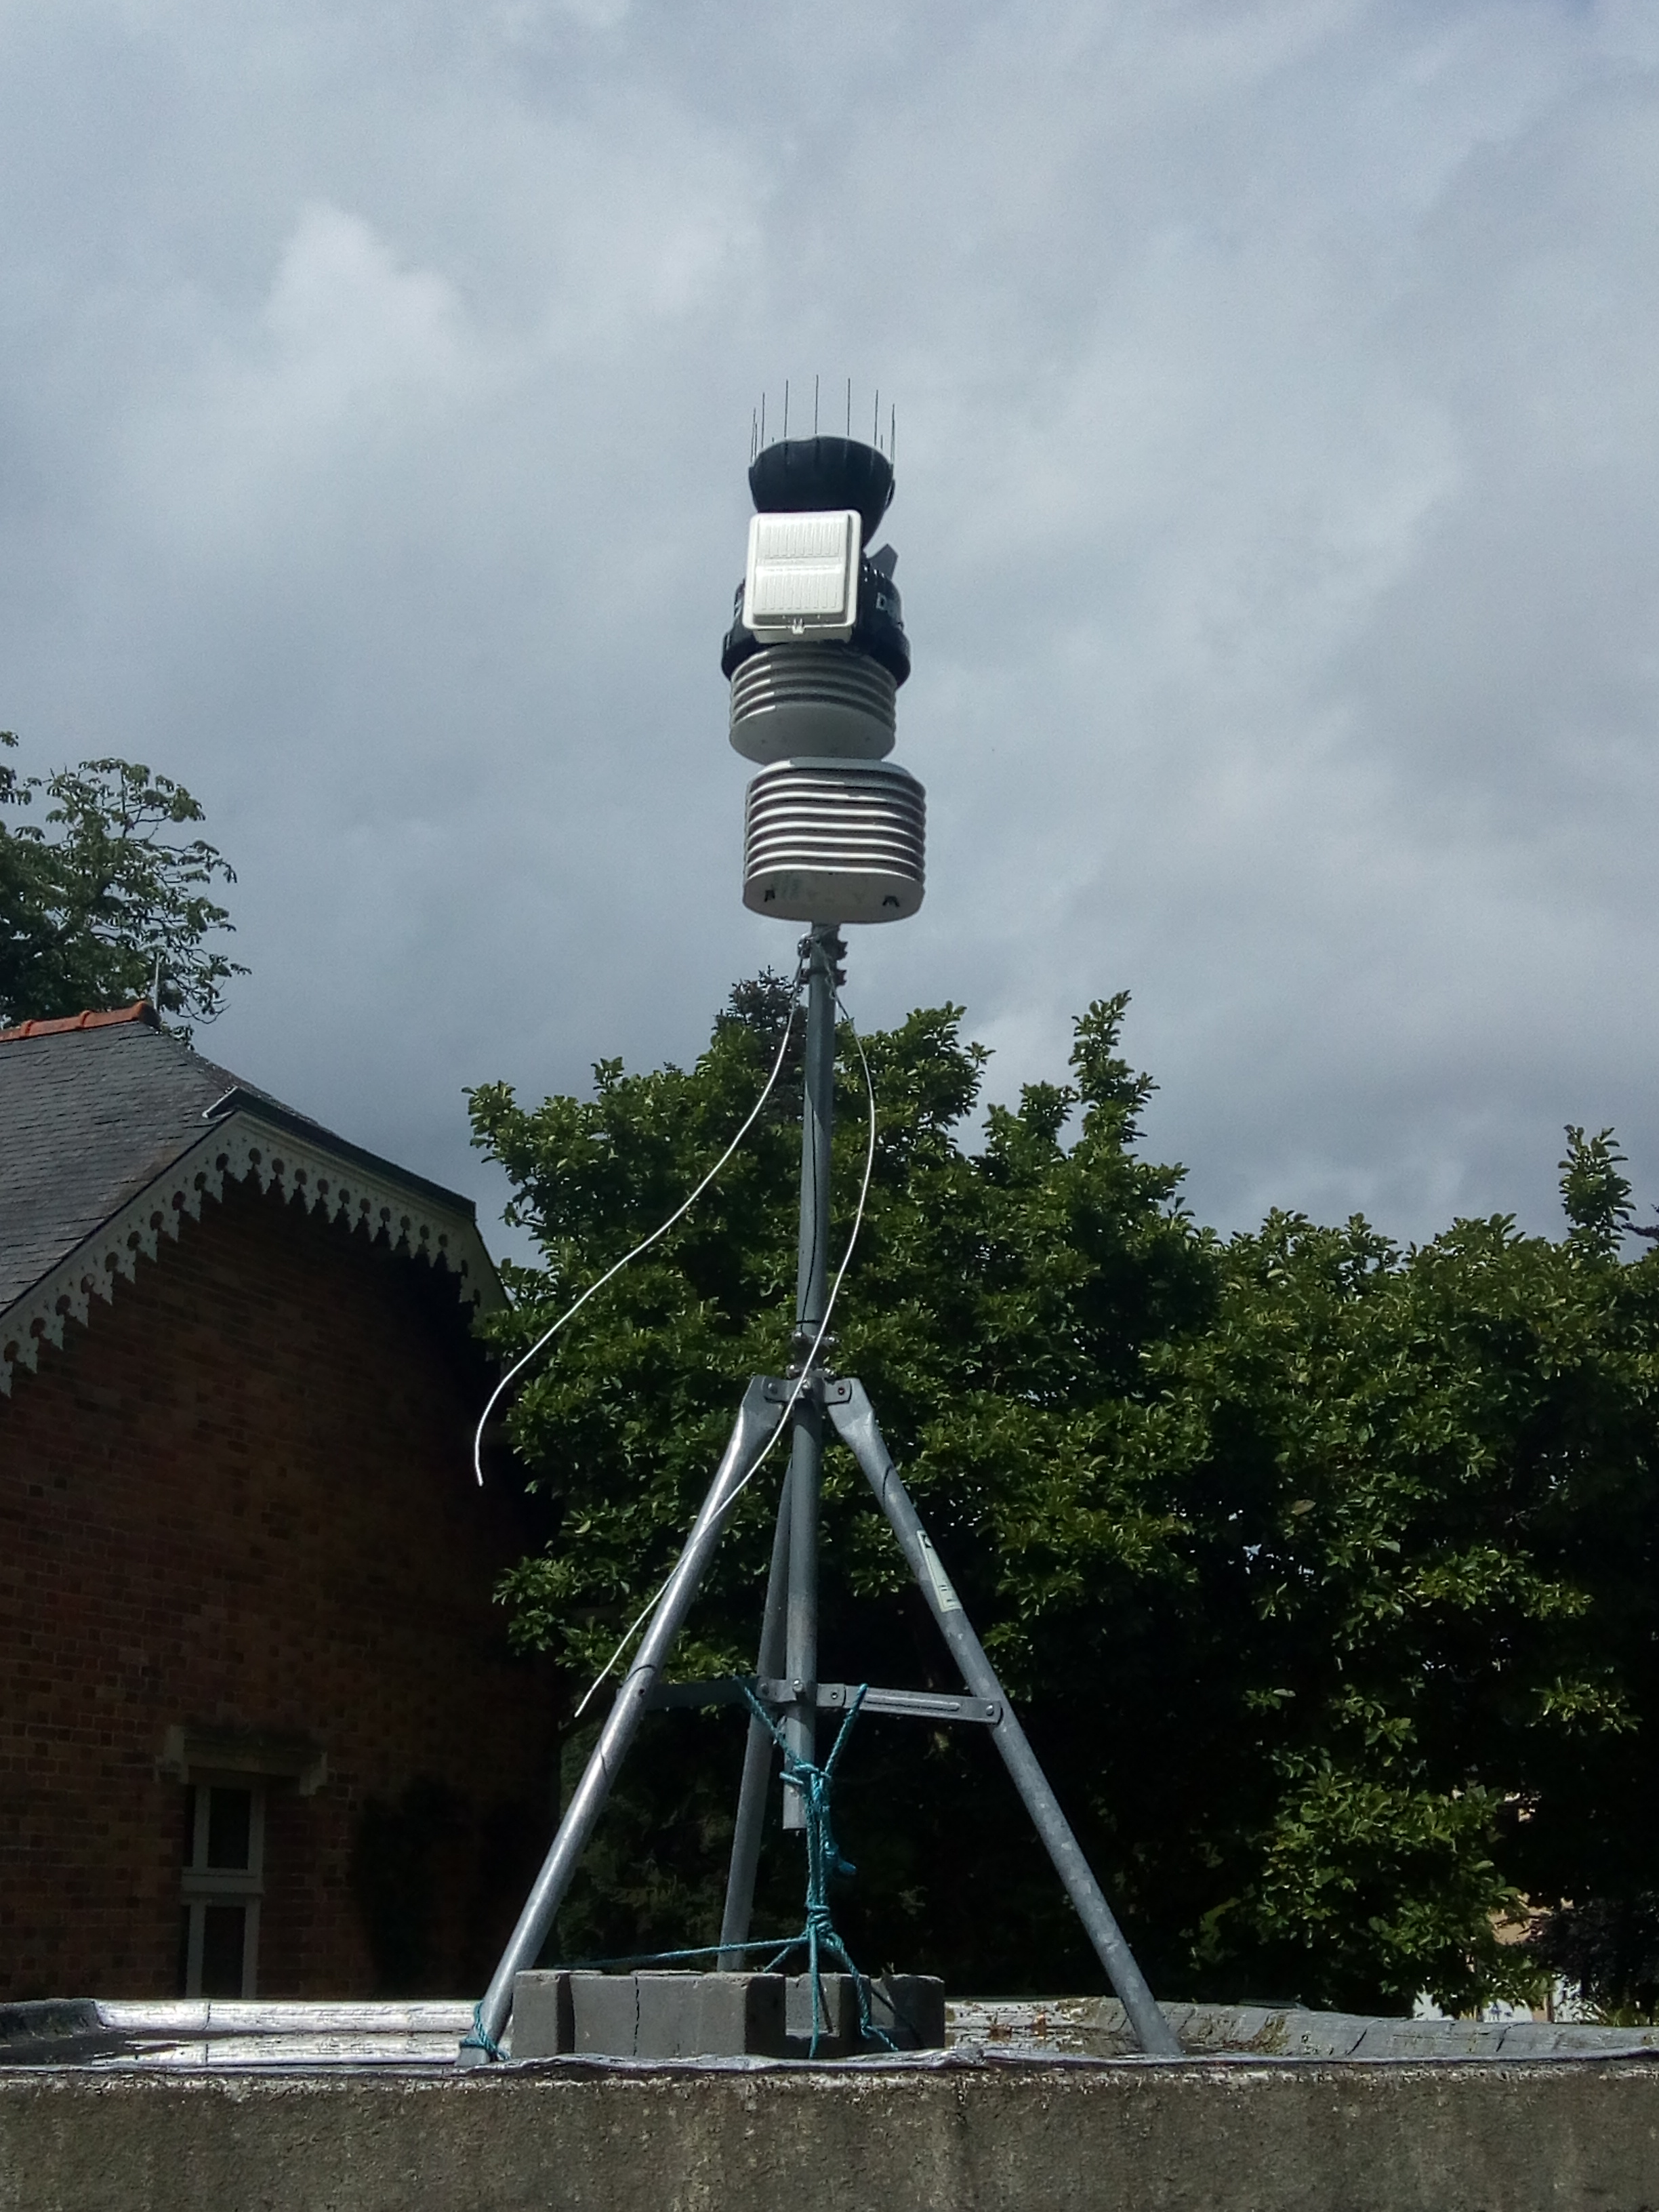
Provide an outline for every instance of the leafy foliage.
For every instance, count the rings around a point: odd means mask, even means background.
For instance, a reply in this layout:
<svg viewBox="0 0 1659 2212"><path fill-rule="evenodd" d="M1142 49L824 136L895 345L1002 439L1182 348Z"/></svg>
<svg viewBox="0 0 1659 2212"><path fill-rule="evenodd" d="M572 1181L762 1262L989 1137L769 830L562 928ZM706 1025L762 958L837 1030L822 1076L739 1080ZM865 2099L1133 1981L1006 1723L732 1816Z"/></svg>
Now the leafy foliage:
<svg viewBox="0 0 1659 2212"><path fill-rule="evenodd" d="M1243 1956L1269 1979L1329 2000L1357 1989L1398 2004L1426 1985L1445 2002L1520 1990L1536 1966L1497 1939L1492 1917L1519 1911L1515 1877L1541 1878L1547 1839L1578 1823L1571 1783L1588 1747L1625 1737L1635 1725L1626 1668L1621 1680L1602 1596L1608 1565L1592 1528L1610 1490L1628 1507L1646 1483L1654 1382L1650 1328L1617 1310L1632 1294L1650 1307L1653 1283L1633 1284L1600 1245L1519 1237L1507 1219L1460 1223L1429 1246L1401 1255L1357 1219L1339 1231L1274 1215L1256 1236L1233 1240L1218 1327L1178 1361L1181 1387L1206 1408L1207 1447L1184 1487L1210 1518L1205 1613L1225 1633L1238 1687L1255 1725L1235 1744L1231 1799L1241 1812L1224 1902L1207 1909L1199 1956Z"/></svg>
<svg viewBox="0 0 1659 2212"><path fill-rule="evenodd" d="M38 793L46 798L45 829L31 822L0 827L0 1020L13 1023L120 1006L152 992L159 966L161 1010L191 1021L210 1021L221 1009L223 983L246 969L208 947L204 940L231 927L227 910L209 895L215 882L234 883L234 872L213 847L201 838L173 842L167 832L204 817L189 791L142 763L102 757L42 777L24 777L0 761L0 806L29 807ZM0 731L0 746L15 748L15 735Z"/></svg>
<svg viewBox="0 0 1659 2212"><path fill-rule="evenodd" d="M1659 1261L1618 1259L1630 1195L1611 1137L1569 1131L1564 1241L1522 1237L1507 1218L1459 1223L1428 1246L1401 1252L1359 1218L1334 1229L1282 1213L1224 1243L1180 1206L1181 1171L1139 1157L1139 1121L1152 1086L1120 1056L1122 995L1094 1005L1077 1024L1068 1082L1035 1085L978 1118L986 1057L946 1006L866 1041L878 1100L877 1161L866 1226L837 1316L836 1365L862 1377L944 1559L1153 1978L1162 1989L1399 2008L1425 1986L1454 2004L1522 1987L1540 1966L1498 1929L1535 1903L1630 1887L1638 1820L1656 1692L1652 1477ZM574 1705L674 1559L750 1373L780 1370L791 1322L797 1130L784 1097L697 1211L610 1287L518 1396L508 1428L549 1515L549 1542L507 1578L516 1637L558 1662L573 1774L592 1731ZM1097 1986L1097 1972L988 1743L870 1718L844 1766L839 1823L862 1875L837 1915L859 1953L981 1990ZM504 1349L521 1346L678 1201L748 1109L775 1048L787 991L768 977L738 992L696 1067L633 1075L601 1062L593 1096L523 1109L503 1085L473 1094L476 1138L507 1165L546 1265L515 1273L518 1308L494 1322ZM730 1717L660 1717L560 1929L566 1955L706 1940L714 1930L742 1729ZM827 1677L952 1686L944 1652L849 1460L832 1452L826 1469L823 1670ZM678 1667L686 1677L751 1665L777 1482L769 1471L741 1500ZM854 1193L865 1139L860 1091L838 1098L836 1192ZM785 1840L769 1850L769 1926L798 1917L800 1871Z"/></svg>

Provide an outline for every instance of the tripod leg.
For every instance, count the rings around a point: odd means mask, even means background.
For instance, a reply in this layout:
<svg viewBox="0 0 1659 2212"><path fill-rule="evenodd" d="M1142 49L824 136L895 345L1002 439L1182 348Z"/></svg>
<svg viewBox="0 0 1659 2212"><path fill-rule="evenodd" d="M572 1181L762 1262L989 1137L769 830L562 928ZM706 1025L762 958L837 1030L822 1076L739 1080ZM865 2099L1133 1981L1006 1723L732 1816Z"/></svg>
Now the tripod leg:
<svg viewBox="0 0 1659 2212"><path fill-rule="evenodd" d="M741 1946L750 1936L753 1901L774 1747L773 1737L761 1721L751 1714L749 1723L720 1936L721 1945ZM785 1652L785 1617L789 1564L791 1484L787 1477L781 1487L778 1517L767 1585L757 1669L761 1679L776 1678L782 1671ZM734 1949L721 1951L716 1965L721 1972L740 1971L744 1954Z"/></svg>
<svg viewBox="0 0 1659 2212"><path fill-rule="evenodd" d="M970 1694L1000 1701L1003 1717L990 1732L1143 2049L1148 2055L1179 2057L1182 2050L1148 1986L945 1571L880 1435L867 1395L859 1382L831 1385L829 1409L836 1431L853 1451L894 1530L917 1583L953 1656Z"/></svg>
<svg viewBox="0 0 1659 2212"><path fill-rule="evenodd" d="M718 1543L726 1508L778 1421L778 1407L767 1398L765 1380L756 1377L748 1386L725 1455L629 1668L479 2009L479 2023L491 2043L499 2041L512 2006L514 1978L519 1972L533 1966L644 1715L650 1692L694 1600ZM486 2053L469 2044L462 2045L462 2063L480 2063Z"/></svg>

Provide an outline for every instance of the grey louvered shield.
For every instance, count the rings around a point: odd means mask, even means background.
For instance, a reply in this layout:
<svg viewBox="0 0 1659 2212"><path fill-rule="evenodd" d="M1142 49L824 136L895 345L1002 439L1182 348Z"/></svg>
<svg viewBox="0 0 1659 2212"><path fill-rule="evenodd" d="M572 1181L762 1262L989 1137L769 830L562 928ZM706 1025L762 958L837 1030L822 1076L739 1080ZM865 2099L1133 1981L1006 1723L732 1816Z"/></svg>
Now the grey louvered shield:
<svg viewBox="0 0 1659 2212"><path fill-rule="evenodd" d="M804 756L878 759L892 750L896 732L895 679L876 659L848 646L833 644L778 646L753 653L737 668L731 684L730 739L735 750L757 763L773 763Z"/></svg>
<svg viewBox="0 0 1659 2212"><path fill-rule="evenodd" d="M918 911L924 892L925 792L917 779L896 765L837 758L807 758L781 762L752 780L746 796L744 899L750 909L785 920L871 923L904 919Z"/></svg>

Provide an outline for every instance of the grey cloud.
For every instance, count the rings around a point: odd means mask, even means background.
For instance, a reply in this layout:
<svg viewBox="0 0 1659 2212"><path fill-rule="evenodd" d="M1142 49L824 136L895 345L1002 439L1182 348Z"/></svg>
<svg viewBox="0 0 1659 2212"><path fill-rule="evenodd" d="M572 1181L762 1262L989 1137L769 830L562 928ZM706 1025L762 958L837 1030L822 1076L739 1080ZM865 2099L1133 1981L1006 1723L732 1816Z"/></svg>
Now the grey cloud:
<svg viewBox="0 0 1659 2212"><path fill-rule="evenodd" d="M1097 991L1134 990L1130 1048L1160 1079L1152 1140L1188 1161L1198 1210L1230 1223L1279 1201L1425 1233L1459 1207L1550 1222L1560 1121L1613 1120L1659 1196L1645 829L1654 774L1656 38L1642 10L1540 5L1192 4L798 8L582 0L561 7L127 5L0 16L0 176L11 214L0 257L0 635L9 680L0 711L40 759L106 749L150 757L198 788L242 876L236 907L252 975L212 1039L216 1054L373 1145L490 1196L465 1141L460 1086L501 1074L532 1091L580 1083L598 1055L688 1056L731 980L789 949L735 895L741 766L726 748L716 647L741 556L750 409L762 389L884 391L899 406L900 496L891 520L917 657L900 740L933 805L930 899L916 923L854 941L854 1001L872 1021L951 997L997 1048L1000 1091L1061 1064L1068 1014Z"/></svg>

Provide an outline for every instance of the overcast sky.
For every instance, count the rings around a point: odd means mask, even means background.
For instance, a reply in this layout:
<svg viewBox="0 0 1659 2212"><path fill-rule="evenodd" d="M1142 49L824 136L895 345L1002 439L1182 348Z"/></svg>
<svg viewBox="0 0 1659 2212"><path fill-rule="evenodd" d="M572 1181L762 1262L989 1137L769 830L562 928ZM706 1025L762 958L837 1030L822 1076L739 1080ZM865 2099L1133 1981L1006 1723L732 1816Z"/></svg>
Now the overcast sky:
<svg viewBox="0 0 1659 2212"><path fill-rule="evenodd" d="M975 0L0 0L0 713L33 768L112 750L185 780L234 864L244 980L204 1048L347 1134L479 1196L490 1229L499 1189L468 1149L462 1086L504 1076L532 1097L584 1085L594 1058L689 1059L734 979L790 957L794 933L743 912L737 861L744 764L727 747L718 647L743 558L751 407L823 389L898 407L898 493L889 521L915 659L896 755L930 791L929 895L915 922L853 934L848 1000L871 1024L951 998L995 1051L994 1090L1063 1072L1070 1015L1095 994L1131 989L1130 1054L1158 1079L1152 1146L1187 1164L1200 1216L1232 1227L1276 1203L1426 1236L1462 1211L1553 1229L1562 1123L1617 1124L1644 1201L1658 1200L1659 228L1659 9L1649 5L1115 0L1018 8Z"/></svg>

